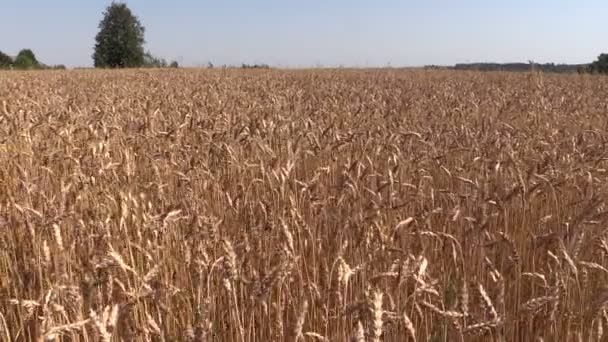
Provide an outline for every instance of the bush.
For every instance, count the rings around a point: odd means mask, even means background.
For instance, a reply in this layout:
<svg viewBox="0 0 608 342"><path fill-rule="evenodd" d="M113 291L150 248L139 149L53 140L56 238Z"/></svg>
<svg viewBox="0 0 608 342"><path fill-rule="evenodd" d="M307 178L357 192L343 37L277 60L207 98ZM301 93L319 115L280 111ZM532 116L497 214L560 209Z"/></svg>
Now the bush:
<svg viewBox="0 0 608 342"><path fill-rule="evenodd" d="M11 57L4 53L0 51L0 68L10 68L13 63L13 61Z"/></svg>
<svg viewBox="0 0 608 342"><path fill-rule="evenodd" d="M602 74L608 73L608 54L601 53L597 60L590 64L588 68L590 73L604 73Z"/></svg>
<svg viewBox="0 0 608 342"><path fill-rule="evenodd" d="M270 66L266 64L255 64L251 65L247 64L242 64L241 68L244 69L270 69Z"/></svg>
<svg viewBox="0 0 608 342"><path fill-rule="evenodd" d="M160 58L153 56L150 52L146 52L144 55L144 62L143 67L154 68L166 68L168 65L166 60L162 58Z"/></svg>
<svg viewBox="0 0 608 342"><path fill-rule="evenodd" d="M18 69L22 70L35 69L51 69L64 70L66 69L65 65L60 64L50 66L45 64L38 61L35 55L31 49L22 49L19 53L14 60L8 55L0 51L0 69Z"/></svg>
<svg viewBox="0 0 608 342"><path fill-rule="evenodd" d="M16 57L13 64L15 68L22 69L37 69L41 67L41 66L32 50L28 49L22 49Z"/></svg>

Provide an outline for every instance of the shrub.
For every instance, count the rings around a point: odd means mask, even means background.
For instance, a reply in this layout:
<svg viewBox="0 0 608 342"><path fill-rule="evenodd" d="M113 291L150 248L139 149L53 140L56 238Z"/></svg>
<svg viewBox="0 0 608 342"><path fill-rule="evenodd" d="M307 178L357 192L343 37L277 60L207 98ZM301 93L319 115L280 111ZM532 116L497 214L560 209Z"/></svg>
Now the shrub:
<svg viewBox="0 0 608 342"><path fill-rule="evenodd" d="M15 68L22 69L36 69L41 67L41 66L32 50L28 49L22 49L16 57L13 64Z"/></svg>
<svg viewBox="0 0 608 342"><path fill-rule="evenodd" d="M13 62L12 58L8 55L0 51L0 68L9 68L13 63Z"/></svg>

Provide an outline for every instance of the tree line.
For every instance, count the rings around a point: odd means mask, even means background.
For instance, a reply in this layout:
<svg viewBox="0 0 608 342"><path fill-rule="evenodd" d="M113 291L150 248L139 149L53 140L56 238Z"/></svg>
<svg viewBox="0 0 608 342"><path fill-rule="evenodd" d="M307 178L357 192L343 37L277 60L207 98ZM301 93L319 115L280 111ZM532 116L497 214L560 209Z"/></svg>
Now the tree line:
<svg viewBox="0 0 608 342"><path fill-rule="evenodd" d="M526 71L533 70L545 72L560 73L569 73L580 72L586 68L587 64L561 64L547 63L543 64L535 63L506 63L502 64L496 63L472 63L470 64L456 64L452 69L459 70L470 70L493 71Z"/></svg>
<svg viewBox="0 0 608 342"><path fill-rule="evenodd" d="M467 63L457 64L453 66L445 67L433 65L425 66L425 69L440 69L459 70L482 71L507 71L514 72L537 71L556 73L608 73L608 54L601 54L596 61L592 63L582 64L561 64L547 63L541 64L532 62L526 63Z"/></svg>
<svg viewBox="0 0 608 342"><path fill-rule="evenodd" d="M18 69L22 70L35 69L65 69L65 66L59 65L49 66L45 64L38 61L33 51L29 49L22 49L14 58L0 51L0 69Z"/></svg>
<svg viewBox="0 0 608 342"><path fill-rule="evenodd" d="M144 35L145 29L138 19L124 3L112 2L103 13L103 18L99 24L99 31L95 38L94 52L92 56L95 68L138 68L145 67L154 68L179 67L178 61L171 61L155 56L149 51L144 50L145 39ZM65 69L64 65L48 66L38 61L32 50L23 48L16 57L12 57L0 51L0 69Z"/></svg>
<svg viewBox="0 0 608 342"><path fill-rule="evenodd" d="M151 67L160 68L171 67L175 68L180 67L176 61L169 62L162 58L156 57L149 52L144 50L145 39L144 37L145 29L139 20L125 4L113 1L103 13L103 17L99 24L99 31L95 38L94 52L92 56L95 68L130 68ZM506 64L492 63L481 63L457 64L452 67L426 66L427 69L479 70L486 71L521 71L536 70L550 72L608 73L608 54L602 53L595 61L589 64L568 65L564 64L510 63ZM0 69L31 69L66 68L62 65L48 66L39 62L33 52L29 49L23 49L14 58L0 51ZM241 68L268 68L266 64L256 65L249 65L243 64Z"/></svg>

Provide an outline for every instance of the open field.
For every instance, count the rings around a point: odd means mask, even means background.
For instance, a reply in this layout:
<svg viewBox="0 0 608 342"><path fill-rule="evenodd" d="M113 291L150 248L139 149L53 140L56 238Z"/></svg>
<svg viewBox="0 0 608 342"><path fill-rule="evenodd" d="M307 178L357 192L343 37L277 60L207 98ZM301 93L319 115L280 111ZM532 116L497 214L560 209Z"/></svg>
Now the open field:
<svg viewBox="0 0 608 342"><path fill-rule="evenodd" d="M185 70L0 72L0 341L129 341L296 341L597 341L608 335L608 170L608 78L591 76L382 70L287 71Z"/></svg>

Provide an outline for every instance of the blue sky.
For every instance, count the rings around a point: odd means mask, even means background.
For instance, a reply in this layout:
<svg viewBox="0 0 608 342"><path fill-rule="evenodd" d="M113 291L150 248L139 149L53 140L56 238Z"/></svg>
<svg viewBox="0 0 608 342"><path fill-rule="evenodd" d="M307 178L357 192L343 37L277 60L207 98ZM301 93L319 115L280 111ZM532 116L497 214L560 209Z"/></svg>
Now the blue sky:
<svg viewBox="0 0 608 342"><path fill-rule="evenodd" d="M608 1L604 0L485 0L402 0L309 0L305 1L273 0L246 1L226 0L209 1L185 0L164 1L156 0L126 0L129 6L146 28L146 48L156 55L170 59L175 59L188 66L205 65L209 60L215 64L266 63L287 67L326 66L386 66L412 66L484 61L510 62L521 61L580 63L593 61L601 52L608 52L607 24ZM69 66L90 66L95 33L103 11L110 1L94 0L0 0L0 50L12 55L25 47L31 48L40 60L48 64L65 64Z"/></svg>

